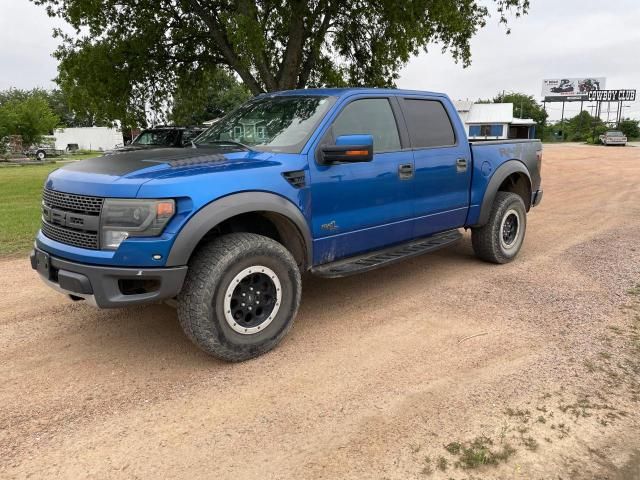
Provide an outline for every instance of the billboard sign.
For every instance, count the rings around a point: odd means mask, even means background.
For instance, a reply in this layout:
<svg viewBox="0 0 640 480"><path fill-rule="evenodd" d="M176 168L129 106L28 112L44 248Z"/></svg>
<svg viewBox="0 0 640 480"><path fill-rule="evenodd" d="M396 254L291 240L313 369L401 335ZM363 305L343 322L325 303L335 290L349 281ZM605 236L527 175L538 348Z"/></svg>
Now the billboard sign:
<svg viewBox="0 0 640 480"><path fill-rule="evenodd" d="M542 95L546 101L587 101L589 92L593 90L601 90L605 88L606 78L602 77L583 77L581 78L569 78L547 79L543 80Z"/></svg>
<svg viewBox="0 0 640 480"><path fill-rule="evenodd" d="M636 90L623 89L619 90L593 90L588 93L588 101L604 101L608 102L629 101L635 101L636 97Z"/></svg>

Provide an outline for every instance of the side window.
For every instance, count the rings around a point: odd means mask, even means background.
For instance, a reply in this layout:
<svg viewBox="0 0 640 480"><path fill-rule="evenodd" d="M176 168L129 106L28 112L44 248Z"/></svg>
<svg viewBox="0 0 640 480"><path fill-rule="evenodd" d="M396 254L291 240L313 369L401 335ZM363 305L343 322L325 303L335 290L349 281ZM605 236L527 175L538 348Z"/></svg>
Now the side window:
<svg viewBox="0 0 640 480"><path fill-rule="evenodd" d="M499 124L484 124L480 125L471 125L469 128L469 137L499 137L503 135L504 130L503 125Z"/></svg>
<svg viewBox="0 0 640 480"><path fill-rule="evenodd" d="M431 100L408 99L404 98L404 111L412 147L419 148L451 146L456 143L454 130L449 117L441 101Z"/></svg>
<svg viewBox="0 0 640 480"><path fill-rule="evenodd" d="M374 152L396 151L401 149L400 139L394 115L389 102L385 97L380 99L364 99L354 101L346 106L333 123L333 133L335 137L353 134L372 134L374 141Z"/></svg>

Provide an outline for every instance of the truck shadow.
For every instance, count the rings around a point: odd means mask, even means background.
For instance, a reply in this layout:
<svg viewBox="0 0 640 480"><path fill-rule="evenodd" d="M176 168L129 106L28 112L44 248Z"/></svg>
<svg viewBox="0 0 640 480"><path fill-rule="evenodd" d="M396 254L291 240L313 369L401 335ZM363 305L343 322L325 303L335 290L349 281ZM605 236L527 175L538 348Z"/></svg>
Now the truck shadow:
<svg viewBox="0 0 640 480"><path fill-rule="evenodd" d="M280 347L266 356L275 358L306 339L310 335L333 329L345 322L344 314L354 302L361 311L375 312L376 304L382 297L391 298L395 295L401 295L407 288L420 281L420 295L429 299L432 287L440 286L443 276L458 271L467 276L474 268L486 268L487 264L479 262L473 257L469 243L464 240L458 244L436 252L406 260L377 270L349 277L334 279L326 279L307 274L303 278L303 292L301 304L294 327ZM205 354L189 341L181 330L175 308L158 304L115 310L97 311L88 306L78 305L79 310L95 319L92 327L85 325L74 340L78 349L90 349L93 353L110 359L127 358L130 366L149 362L164 363L174 369L180 365L191 368L207 368L229 365Z"/></svg>

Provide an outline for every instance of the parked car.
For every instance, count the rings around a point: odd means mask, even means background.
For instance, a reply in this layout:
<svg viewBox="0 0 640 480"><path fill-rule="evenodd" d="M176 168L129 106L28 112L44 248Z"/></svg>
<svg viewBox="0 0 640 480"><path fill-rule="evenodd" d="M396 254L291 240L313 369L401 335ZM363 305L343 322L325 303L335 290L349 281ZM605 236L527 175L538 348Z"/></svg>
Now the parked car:
<svg viewBox="0 0 640 480"><path fill-rule="evenodd" d="M623 132L615 130L609 130L599 137L603 145L608 146L613 146L618 145L625 146L627 142L627 138Z"/></svg>
<svg viewBox="0 0 640 480"><path fill-rule="evenodd" d="M145 129L135 138L129 144L116 148L115 151L120 152L140 150L144 150L152 148L178 148L187 146L191 146L191 141L206 129L206 127L193 126L189 127L169 126L159 126L153 128Z"/></svg>
<svg viewBox="0 0 640 480"><path fill-rule="evenodd" d="M524 242L528 210L541 202L541 143L537 140L510 140L470 143L452 101L445 94L387 89L313 89L266 94L253 99L197 137L196 148L129 152L72 163L52 172L44 185L42 222L30 262L48 284L73 298L106 308L176 299L178 318L186 335L204 351L231 362L252 358L275 347L292 326L301 299L301 273L307 271L322 277L338 277L360 273L450 245L462 239L459 229L470 229L474 253L481 259L501 265L515 259Z"/></svg>

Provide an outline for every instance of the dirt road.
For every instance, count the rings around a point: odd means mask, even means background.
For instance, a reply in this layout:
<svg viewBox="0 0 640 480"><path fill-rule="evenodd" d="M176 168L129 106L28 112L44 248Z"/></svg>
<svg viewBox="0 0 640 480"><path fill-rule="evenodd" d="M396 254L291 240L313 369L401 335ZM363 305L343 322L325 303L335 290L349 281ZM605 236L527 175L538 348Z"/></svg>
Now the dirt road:
<svg viewBox="0 0 640 480"><path fill-rule="evenodd" d="M225 364L203 355L183 337L172 309L161 305L103 312L65 299L43 285L22 259L0 261L0 478L35 478L398 479L419 478L640 478L640 287L640 193L640 149L550 145L544 153L544 202L530 214L525 245L517 262L496 267L474 260L467 235L458 246L371 273L340 280L305 279L301 310L293 330L280 347L259 359L241 364Z"/></svg>

